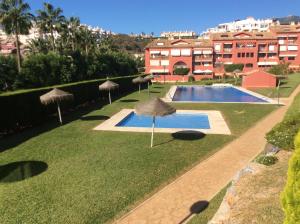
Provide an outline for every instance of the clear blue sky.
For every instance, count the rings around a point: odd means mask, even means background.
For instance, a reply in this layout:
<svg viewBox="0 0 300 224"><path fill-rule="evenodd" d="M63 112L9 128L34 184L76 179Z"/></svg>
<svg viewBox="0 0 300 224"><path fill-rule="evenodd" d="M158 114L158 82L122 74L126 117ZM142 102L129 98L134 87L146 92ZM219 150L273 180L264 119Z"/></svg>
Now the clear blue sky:
<svg viewBox="0 0 300 224"><path fill-rule="evenodd" d="M242 19L248 16L252 16L256 18L277 17L292 15L300 15L300 0L213 0L124 0L47 0L51 3L62 8L66 16L79 16L82 22L88 24L95 26L99 26L117 33L137 33L144 32L149 33L153 31L157 36L161 31L182 30L193 30L199 33L207 28L212 27L220 23L231 21L238 19ZM43 0L27 0L34 11L42 6Z"/></svg>

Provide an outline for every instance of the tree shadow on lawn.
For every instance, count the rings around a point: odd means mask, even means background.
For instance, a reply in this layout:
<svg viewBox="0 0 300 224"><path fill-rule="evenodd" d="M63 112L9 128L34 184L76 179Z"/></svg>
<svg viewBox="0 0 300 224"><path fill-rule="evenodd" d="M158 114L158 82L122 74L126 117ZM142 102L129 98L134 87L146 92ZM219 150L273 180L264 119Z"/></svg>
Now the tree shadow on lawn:
<svg viewBox="0 0 300 224"><path fill-rule="evenodd" d="M156 144L155 145L155 146L159 146L162 145L167 144L177 139L178 140L189 141L193 141L202 139L207 135L203 133L198 131L187 130L185 131L181 131L173 133L171 135L173 138L165 142L160 143Z"/></svg>
<svg viewBox="0 0 300 224"><path fill-rule="evenodd" d="M79 118L84 121L89 121L102 120L106 120L110 118L109 116L97 115L93 115L95 116L86 116Z"/></svg>
<svg viewBox="0 0 300 224"><path fill-rule="evenodd" d="M190 214L183 219L183 220L178 223L181 224L182 224L186 222L192 215L201 213L202 212L208 208L209 204L209 203L210 202L202 200L204 201L199 201L194 203L190 208Z"/></svg>
<svg viewBox="0 0 300 224"><path fill-rule="evenodd" d="M125 100L120 100L120 102L124 103L137 102L140 100L132 99L123 99Z"/></svg>
<svg viewBox="0 0 300 224"><path fill-rule="evenodd" d="M88 117L84 118L83 116L95 110L99 110L106 104L102 102L97 101L84 106L79 107L75 109L70 110L66 112L62 115L63 121L63 125L60 125L58 121L57 115L53 115L49 116L48 120L42 124L24 129L19 132L8 135L2 137L2 139L0 135L0 153L10 149L17 146L22 143L32 138L41 134L70 123L74 121L82 118L87 119L94 119L95 117L88 118ZM98 119L101 118L101 120L109 118L105 116L97 117Z"/></svg>
<svg viewBox="0 0 300 224"><path fill-rule="evenodd" d="M22 161L18 162L15 162L0 166L0 183L7 183L21 181L38 175L44 172L48 169L48 165L44 162L38 161Z"/></svg>

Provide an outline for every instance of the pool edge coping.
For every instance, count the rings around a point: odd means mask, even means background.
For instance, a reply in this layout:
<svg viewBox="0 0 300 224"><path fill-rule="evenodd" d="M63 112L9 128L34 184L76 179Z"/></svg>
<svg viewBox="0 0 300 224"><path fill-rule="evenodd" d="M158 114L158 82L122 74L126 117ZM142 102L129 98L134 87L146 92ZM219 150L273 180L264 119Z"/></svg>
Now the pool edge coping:
<svg viewBox="0 0 300 224"><path fill-rule="evenodd" d="M155 128L155 132L162 133L174 133L182 131L188 132L189 131L193 132L194 131L201 132L205 134L211 134L230 135L232 134L221 112L214 110L177 110L176 113L184 113L197 114L202 113L207 115L210 125L210 129L199 129L177 128ZM107 120L106 120L94 128L92 130L101 131L109 131L132 132L142 132L147 133L152 131L151 127L147 128L143 127L121 127L115 126L119 123L124 119L131 113L135 111L134 109L123 109L117 113Z"/></svg>
<svg viewBox="0 0 300 224"><path fill-rule="evenodd" d="M225 103L230 104L254 104L271 105L269 104L276 105L286 105L280 100L278 104L278 101L270 98L263 95L244 88L242 87L232 85L229 86L233 88L234 88L251 95L262 100L267 101L268 102L224 102L204 101L173 101L173 98L177 89L178 86L186 86L188 87L195 86L210 87L210 85L172 85L169 90L166 94L162 99L163 100L166 102L173 103L221 103L221 104ZM229 87L228 85L224 85L227 87Z"/></svg>

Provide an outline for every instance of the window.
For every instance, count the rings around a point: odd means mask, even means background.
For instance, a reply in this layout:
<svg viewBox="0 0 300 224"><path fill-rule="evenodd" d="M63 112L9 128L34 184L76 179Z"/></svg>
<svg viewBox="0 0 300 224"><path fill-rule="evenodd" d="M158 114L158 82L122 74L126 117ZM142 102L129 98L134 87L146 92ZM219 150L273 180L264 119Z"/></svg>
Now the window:
<svg viewBox="0 0 300 224"><path fill-rule="evenodd" d="M191 54L191 50L189 49L182 49L181 51L181 55L184 56L190 56Z"/></svg>
<svg viewBox="0 0 300 224"><path fill-rule="evenodd" d="M245 53L242 53L242 57L244 58L245 57Z"/></svg>
<svg viewBox="0 0 300 224"><path fill-rule="evenodd" d="M280 46L280 51L286 51L287 49L287 47L285 46Z"/></svg>
<svg viewBox="0 0 300 224"><path fill-rule="evenodd" d="M180 56L180 50L178 49L172 49L171 51L171 55L174 56Z"/></svg>
<svg viewBox="0 0 300 224"><path fill-rule="evenodd" d="M224 53L223 58L232 58L232 55L230 54L225 54Z"/></svg>
<svg viewBox="0 0 300 224"><path fill-rule="evenodd" d="M159 66L160 65L160 61L158 60L150 60L150 66Z"/></svg>
<svg viewBox="0 0 300 224"><path fill-rule="evenodd" d="M157 46L163 46L165 44L161 42L159 42L158 41Z"/></svg>
<svg viewBox="0 0 300 224"><path fill-rule="evenodd" d="M239 59L241 57L241 53L238 53L237 56Z"/></svg>
<svg viewBox="0 0 300 224"><path fill-rule="evenodd" d="M250 57L254 58L252 57L254 57L254 53L252 53L254 52L250 53Z"/></svg>
<svg viewBox="0 0 300 224"><path fill-rule="evenodd" d="M169 60L161 60L161 65L164 66L169 66Z"/></svg>
<svg viewBox="0 0 300 224"><path fill-rule="evenodd" d="M249 58L250 57L250 53L246 53L246 57Z"/></svg>
<svg viewBox="0 0 300 224"><path fill-rule="evenodd" d="M275 51L275 46L273 45L269 45L269 51Z"/></svg>
<svg viewBox="0 0 300 224"><path fill-rule="evenodd" d="M201 62L194 62L194 64L193 62L194 66L200 66L201 64Z"/></svg>
<svg viewBox="0 0 300 224"><path fill-rule="evenodd" d="M295 57L288 57L288 59L289 61L294 60L295 60Z"/></svg>
<svg viewBox="0 0 300 224"><path fill-rule="evenodd" d="M288 50L293 51L297 51L298 50L298 46L294 46L290 45L288 46Z"/></svg>
<svg viewBox="0 0 300 224"><path fill-rule="evenodd" d="M221 49L221 44L215 44L214 48L215 46L215 51L219 52Z"/></svg>
<svg viewBox="0 0 300 224"><path fill-rule="evenodd" d="M226 34L222 34L221 37L228 37L228 35Z"/></svg>
<svg viewBox="0 0 300 224"><path fill-rule="evenodd" d="M279 57L279 60L284 60L284 57Z"/></svg>
<svg viewBox="0 0 300 224"><path fill-rule="evenodd" d="M248 68L252 68L253 66L253 64L249 63L248 62L245 66Z"/></svg>

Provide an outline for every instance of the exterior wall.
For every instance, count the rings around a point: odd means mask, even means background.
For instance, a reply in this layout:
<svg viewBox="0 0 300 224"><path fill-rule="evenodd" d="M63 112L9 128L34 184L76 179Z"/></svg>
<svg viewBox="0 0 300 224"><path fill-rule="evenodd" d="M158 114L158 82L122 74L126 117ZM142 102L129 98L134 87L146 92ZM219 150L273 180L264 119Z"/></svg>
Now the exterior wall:
<svg viewBox="0 0 300 224"><path fill-rule="evenodd" d="M242 87L247 88L275 88L276 86L277 80L275 76L269 73L261 71L257 71L259 72L255 72L246 76L243 76Z"/></svg>
<svg viewBox="0 0 300 224"><path fill-rule="evenodd" d="M145 59L146 73L153 73L152 70L161 71L153 74L161 75L165 74L167 78L172 81L182 79L182 77L172 77L174 70L174 65L179 62L184 62L190 70L190 74L196 75L200 77L210 77L222 75L224 74L224 64L244 64L244 74L256 70L265 70L282 62L289 62L291 69L300 69L300 28L299 31L281 32L271 31L266 35L262 37L254 33L253 36L243 32L230 36L233 38L224 38L212 39L209 46L197 46L189 47L182 45L171 44L166 47L154 47L150 49L148 47L145 51ZM171 56L171 49L189 49L192 53L188 56ZM150 58L150 51L167 51L169 52L168 56L161 56L154 58ZM169 60L169 66L162 66L161 64L154 66L150 66L150 60ZM202 53L211 50L212 54ZM212 74L208 74L203 71L212 71ZM216 48L219 43L220 47Z"/></svg>

